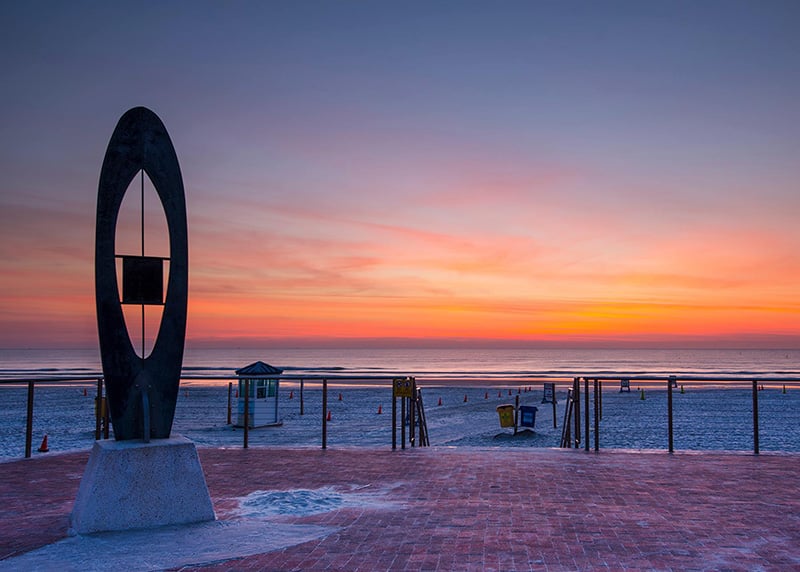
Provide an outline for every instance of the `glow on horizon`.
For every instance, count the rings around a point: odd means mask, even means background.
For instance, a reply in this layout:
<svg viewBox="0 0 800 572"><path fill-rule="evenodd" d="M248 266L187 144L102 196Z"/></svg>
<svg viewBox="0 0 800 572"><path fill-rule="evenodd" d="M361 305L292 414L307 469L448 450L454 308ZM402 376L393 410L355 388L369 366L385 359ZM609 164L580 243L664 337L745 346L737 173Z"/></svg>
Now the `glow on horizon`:
<svg viewBox="0 0 800 572"><path fill-rule="evenodd" d="M89 347L96 344L93 272L94 211L100 163L116 119L130 106L144 104L161 116L176 146L187 190L190 258L188 346L431 344L800 347L800 230L794 221L800 208L797 120L800 116L800 76L795 5L733 6L712 2L694 6L588 5L583 16L559 6L510 2L503 13L480 3L405 6L314 5L309 14L294 6L246 5L233 10L201 2L199 6L145 6L136 15L111 5L89 12L54 5L52 19L39 25L35 8L7 5L11 32L2 42L7 81L2 144L0 347ZM148 199L148 244L165 255L160 215ZM124 219L117 252L136 249L136 241L124 237L137 223ZM65 46L58 65L31 55ZM107 56L98 48L106 37L85 27L118 35ZM150 42L129 31L144 23Z"/></svg>

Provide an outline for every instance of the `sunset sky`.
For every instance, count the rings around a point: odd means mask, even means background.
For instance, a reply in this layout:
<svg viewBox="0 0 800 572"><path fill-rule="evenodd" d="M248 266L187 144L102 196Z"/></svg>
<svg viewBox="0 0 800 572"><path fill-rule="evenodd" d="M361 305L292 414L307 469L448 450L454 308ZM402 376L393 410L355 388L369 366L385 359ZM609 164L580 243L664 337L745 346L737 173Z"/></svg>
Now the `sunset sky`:
<svg viewBox="0 0 800 572"><path fill-rule="evenodd" d="M722 1L542 2L3 2L0 6L2 88L0 92L0 348L96 346L93 263L97 183L106 146L119 117L129 108L144 104L162 117L176 147L186 187L189 220L190 292L187 343L190 347L221 346L422 345L800 347L800 2ZM155 200L148 201L151 254L167 255ZM132 216L120 229L119 253L137 232Z"/></svg>

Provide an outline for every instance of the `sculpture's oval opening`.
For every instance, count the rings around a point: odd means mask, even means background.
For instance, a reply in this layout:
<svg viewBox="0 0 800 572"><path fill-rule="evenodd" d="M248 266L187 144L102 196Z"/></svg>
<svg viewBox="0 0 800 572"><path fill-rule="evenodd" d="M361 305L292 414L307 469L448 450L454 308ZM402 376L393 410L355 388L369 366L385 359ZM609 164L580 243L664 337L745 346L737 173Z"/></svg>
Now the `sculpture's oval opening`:
<svg viewBox="0 0 800 572"><path fill-rule="evenodd" d="M145 358L149 356L154 346L161 322L168 283L170 250L168 225L161 201L152 182L144 171L139 171L126 189L120 209L116 227L115 248L118 288L128 335L132 345L139 356ZM139 284L142 280L152 282L158 274L153 271L155 265L160 267L161 274L160 295L161 304L157 304L152 298L143 303L137 303L143 299L135 293L125 292L126 284ZM123 258L136 259L146 257L150 260L143 278L126 276L124 272L133 273L128 266L124 271L125 262ZM146 292L150 295L156 286L150 284ZM152 259L164 259L161 263ZM137 268L134 259L132 268Z"/></svg>

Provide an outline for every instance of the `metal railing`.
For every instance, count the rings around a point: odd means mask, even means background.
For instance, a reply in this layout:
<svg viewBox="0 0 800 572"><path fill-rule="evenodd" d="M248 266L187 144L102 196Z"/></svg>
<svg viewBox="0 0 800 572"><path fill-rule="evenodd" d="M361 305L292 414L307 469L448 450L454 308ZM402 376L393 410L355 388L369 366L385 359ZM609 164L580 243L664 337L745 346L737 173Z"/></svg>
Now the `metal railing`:
<svg viewBox="0 0 800 572"><path fill-rule="evenodd" d="M744 385L752 389L752 415L753 453L760 454L758 392L765 384L789 386L793 388L800 388L800 377L767 376L763 377L644 375L582 375L574 377L570 393L572 417L564 422L574 424L574 435L570 438L570 428L564 427L567 432L567 446L577 448L581 446L580 381L584 382L584 396L583 412L584 434L583 445L586 451L590 451L590 383L593 383L594 393L594 450L599 452L601 431L603 382L619 382L623 380L653 384L665 384L667 393L667 450L674 453L674 429L672 391L680 383L687 384L696 383L703 384L724 383L726 388ZM31 457L35 388L36 384L54 384L76 382L91 382L97 384L95 431L95 438L99 439L103 432L108 439L109 429L108 417L100 414L103 397L103 378L101 374L93 373L81 376L24 377L0 379L0 385L27 386L25 445L24 453L25 459ZM390 385L393 379L405 376L399 372L378 376L365 375L359 376L335 375L319 376L299 375L261 376L266 378L300 382L300 414L303 415L303 388L306 381L319 383L322 387L321 445L324 450L327 446L327 382L384 382ZM181 380L194 381L228 381L228 424L230 424L230 394L232 382L240 379L236 376L181 376ZM535 380L552 379L567 379L565 375L536 376ZM248 447L248 424L244 424L243 447ZM515 379L512 383L527 385L531 380ZM260 376L250 376L254 380Z"/></svg>
<svg viewBox="0 0 800 572"><path fill-rule="evenodd" d="M584 451L590 451L590 382L593 382L594 392L594 450L599 452L600 422L602 418L602 381L616 381L665 383L667 395L667 451L673 454L674 448L673 389L677 388L678 383L701 383L705 384L724 383L727 390L736 384L751 388L752 396L752 421L753 453L758 455L760 451L759 422L759 406L758 393L767 384L782 384L784 391L787 385L794 387L800 386L800 377L777 377L773 376L757 377L686 376L669 375L663 376L633 375L597 376L590 375L574 377L572 387L569 391L569 397L572 401L572 419L565 419L562 438L562 446L580 448L581 435L580 424L580 380L584 381ZM570 422L574 423L574 439L570 439Z"/></svg>

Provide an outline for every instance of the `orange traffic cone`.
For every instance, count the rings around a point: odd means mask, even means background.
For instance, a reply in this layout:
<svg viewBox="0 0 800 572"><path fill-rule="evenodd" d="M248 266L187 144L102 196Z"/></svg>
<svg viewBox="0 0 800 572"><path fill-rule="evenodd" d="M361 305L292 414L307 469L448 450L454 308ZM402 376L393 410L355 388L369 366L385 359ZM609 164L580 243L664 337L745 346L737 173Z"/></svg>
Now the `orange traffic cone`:
<svg viewBox="0 0 800 572"><path fill-rule="evenodd" d="M289 399L293 399L293 391L290 391Z"/></svg>
<svg viewBox="0 0 800 572"><path fill-rule="evenodd" d="M83 391L83 395L86 396L88 395L87 388L84 388Z"/></svg>
<svg viewBox="0 0 800 572"><path fill-rule="evenodd" d="M47 452L49 451L48 444L48 438L47 434L45 434L42 441L41 445L38 449L38 452Z"/></svg>
<svg viewBox="0 0 800 572"><path fill-rule="evenodd" d="M378 409L377 414L382 414L382 405L379 404L379 405Z"/></svg>
<svg viewBox="0 0 800 572"><path fill-rule="evenodd" d="M438 406L442 406L442 399L443 398L439 397L438 402Z"/></svg>
<svg viewBox="0 0 800 572"><path fill-rule="evenodd" d="M343 400L342 395L343 394L339 393L338 400L341 401Z"/></svg>
<svg viewBox="0 0 800 572"><path fill-rule="evenodd" d="M332 415L331 410L329 410L327 416L327 421L331 421Z"/></svg>

